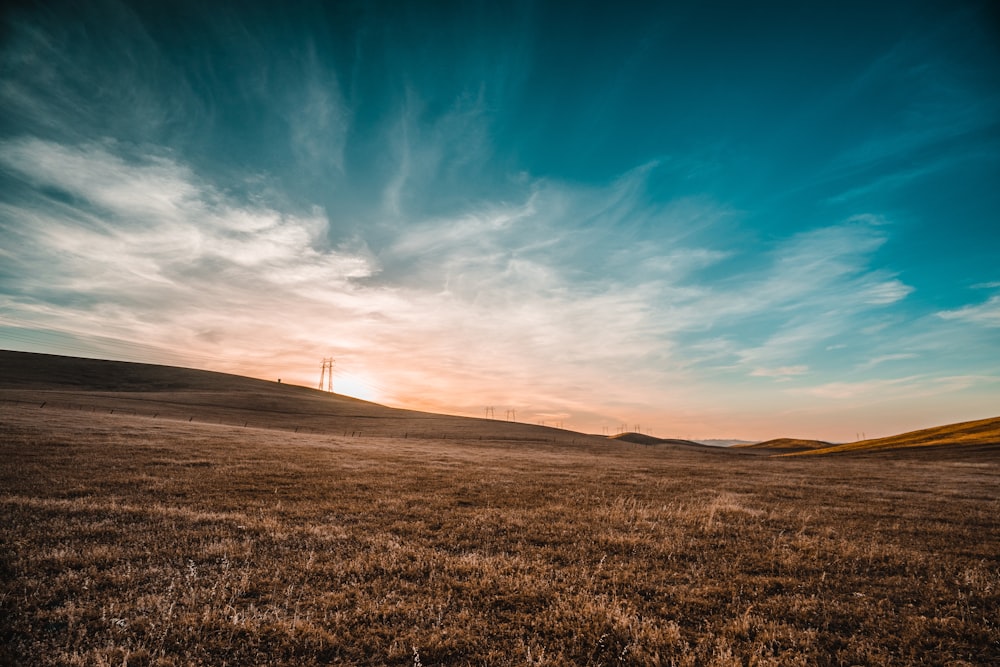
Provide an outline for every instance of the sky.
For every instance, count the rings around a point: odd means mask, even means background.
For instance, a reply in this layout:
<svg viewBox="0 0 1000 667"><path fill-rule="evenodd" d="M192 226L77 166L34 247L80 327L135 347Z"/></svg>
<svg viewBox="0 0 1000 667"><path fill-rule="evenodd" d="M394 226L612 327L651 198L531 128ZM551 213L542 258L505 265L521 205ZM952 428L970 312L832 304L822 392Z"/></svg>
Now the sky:
<svg viewBox="0 0 1000 667"><path fill-rule="evenodd" d="M1000 414L1000 16L990 2L781 3L389 2L286 3L6 2L0 25L0 348L188 366L317 386L323 358L335 358L334 390L389 405L471 416L486 414L598 433L640 429L663 437L764 439L785 436L848 441Z"/></svg>

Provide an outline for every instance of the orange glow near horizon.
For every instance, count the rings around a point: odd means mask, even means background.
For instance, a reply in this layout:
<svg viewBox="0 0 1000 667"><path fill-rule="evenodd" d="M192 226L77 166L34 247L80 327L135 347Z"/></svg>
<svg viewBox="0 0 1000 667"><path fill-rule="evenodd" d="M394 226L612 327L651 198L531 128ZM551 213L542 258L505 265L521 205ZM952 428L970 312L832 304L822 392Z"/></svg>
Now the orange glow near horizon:
<svg viewBox="0 0 1000 667"><path fill-rule="evenodd" d="M337 355L333 384L333 392L396 408L477 418L487 417L486 407L493 407L492 418L506 420L511 410L517 422L560 427L585 433L613 435L623 429L665 438L762 441L783 436L837 442L852 442L863 433L869 438L893 435L924 428L994 416L995 409L973 396L958 394L950 402L939 396L904 393L877 401L843 398L820 400L789 390L781 412L768 411L766 398L750 393L693 383L682 392L669 390L658 406L650 406L645 395L649 390L637 382L615 385L592 383L584 373L562 377L566 386L547 384L530 377L501 377L506 369L498 368L495 374L444 373L432 360L405 366L402 359L388 354L374 361L355 352ZM320 359L331 354L311 351L276 355L252 364L217 359L215 364L198 363L189 365L203 368L316 388L320 377Z"/></svg>
<svg viewBox="0 0 1000 667"><path fill-rule="evenodd" d="M665 438L761 441L784 436L838 442L888 436L931 427L996 416L995 404L986 396L968 390L959 378L950 378L951 395L937 395L905 382L879 388L883 395L873 399L870 392L848 397L847 385L835 396L821 397L794 388L783 392L781 410L775 410L768 395L693 380L682 388L664 387L655 406L649 398L656 388L643 385L639 378L623 379L615 383L596 383L585 368L565 368L563 374L534 377L501 364L484 368L455 367L448 359L414 359L412 355L385 353L372 359L359 350L332 350L326 345L291 352L253 353L250 346L231 350L232 356L212 356L207 347L163 348L153 354L148 346L119 346L116 350L84 347L87 338L70 348L40 346L28 351L171 365L240 375L317 389L321 358L336 356L333 392L396 408L476 418L508 419L529 424L541 424L605 436L628 430ZM37 347L32 345L6 345L10 349ZM400 347L418 349L414 343Z"/></svg>
<svg viewBox="0 0 1000 667"><path fill-rule="evenodd" d="M369 376L362 373L334 372L333 389L335 393L381 404L386 398L379 389L378 384Z"/></svg>

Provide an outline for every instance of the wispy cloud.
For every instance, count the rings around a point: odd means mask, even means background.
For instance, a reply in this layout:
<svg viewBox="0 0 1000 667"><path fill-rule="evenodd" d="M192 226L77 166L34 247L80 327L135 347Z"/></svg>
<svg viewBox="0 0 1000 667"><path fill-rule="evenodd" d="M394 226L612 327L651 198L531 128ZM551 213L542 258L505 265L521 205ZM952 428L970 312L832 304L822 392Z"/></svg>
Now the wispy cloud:
<svg viewBox="0 0 1000 667"><path fill-rule="evenodd" d="M286 104L291 146L300 162L329 177L330 167L342 173L345 167L344 154L352 115L341 92L341 87L335 73L324 67L318 61L315 44L310 41L305 50L300 69L294 79L300 87L288 93Z"/></svg>
<svg viewBox="0 0 1000 667"><path fill-rule="evenodd" d="M957 309L941 311L937 313L938 317L947 320L957 320L988 327L1000 327L1000 296L992 296L985 302L978 304L965 306Z"/></svg>
<svg viewBox="0 0 1000 667"><path fill-rule="evenodd" d="M918 358L918 355L913 353L894 353L892 354L886 354L877 356L870 359L861 364L858 368L860 370L867 370L884 363Z"/></svg>
<svg viewBox="0 0 1000 667"><path fill-rule="evenodd" d="M868 380L859 382L832 382L800 390L804 393L823 398L836 399L848 399L883 391L917 381L920 377L913 376L901 378Z"/></svg>
<svg viewBox="0 0 1000 667"><path fill-rule="evenodd" d="M984 96L967 62L940 48L943 42L955 43L973 39L989 39L982 31L981 22L969 14L960 20L943 23L930 33L907 37L893 44L858 77L845 97L852 102L871 101L873 90L904 90L907 94L888 97L896 105L885 107L880 126L873 122L869 138L846 147L835 162L835 169L842 172L868 170L879 162L892 161L961 136L974 133L992 125L1000 106L1000 97L995 90ZM943 158L921 168L903 167L888 175L884 185L891 186L902 180L918 177L950 158Z"/></svg>
<svg viewBox="0 0 1000 667"><path fill-rule="evenodd" d="M876 399L881 402L932 396L960 391L977 385L996 384L1000 377L987 375L967 375L934 377L922 375L893 378L883 378L854 382L833 382L811 387L787 390L793 393L803 393L823 398L842 400L861 398L868 400Z"/></svg>
<svg viewBox="0 0 1000 667"><path fill-rule="evenodd" d="M127 141L160 141L183 127L207 123L211 115L210 108L192 90L190 84L171 59L165 57L145 26L127 5L111 2L90 7L76 15L72 21L61 21L57 11L33 15L34 21L24 21L25 14L13 13L5 17L5 40L2 53L6 66L0 74L0 92L4 107L3 115L21 129L43 134L87 140L102 135L112 135ZM115 38L93 39L94 31L108 30Z"/></svg>
<svg viewBox="0 0 1000 667"><path fill-rule="evenodd" d="M809 368L805 365L797 365L793 366L786 366L770 368L755 368L749 375L759 377L766 377L780 379L786 379L792 376L802 375L808 372Z"/></svg>

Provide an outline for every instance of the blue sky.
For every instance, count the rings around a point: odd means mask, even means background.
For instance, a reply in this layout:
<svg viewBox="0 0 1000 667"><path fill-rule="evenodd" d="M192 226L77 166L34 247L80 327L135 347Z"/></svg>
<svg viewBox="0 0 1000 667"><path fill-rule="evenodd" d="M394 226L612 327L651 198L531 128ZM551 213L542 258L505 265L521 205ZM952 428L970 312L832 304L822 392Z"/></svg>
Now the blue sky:
<svg viewBox="0 0 1000 667"><path fill-rule="evenodd" d="M845 440L1000 414L1000 31L991 3L688 3L354 3L230 3L55 3L4 10L0 44L0 347L192 366L315 385L322 357L337 358L336 390L394 405L471 415L515 409L520 419L600 432L628 424L663 436L768 438L783 435Z"/></svg>

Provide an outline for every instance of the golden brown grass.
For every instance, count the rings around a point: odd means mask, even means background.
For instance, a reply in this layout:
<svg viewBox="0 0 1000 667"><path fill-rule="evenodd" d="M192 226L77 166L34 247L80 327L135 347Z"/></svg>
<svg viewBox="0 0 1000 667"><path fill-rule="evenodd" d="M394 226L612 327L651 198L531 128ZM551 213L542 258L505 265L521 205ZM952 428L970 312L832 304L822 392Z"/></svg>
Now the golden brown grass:
<svg viewBox="0 0 1000 667"><path fill-rule="evenodd" d="M896 455L779 460L751 452L547 438L491 439L485 429L448 439L308 433L0 403L0 662L29 665L297 665L342 664L451 665L712 665L997 664L1000 660L1000 481L997 458L956 456L946 461Z"/></svg>
<svg viewBox="0 0 1000 667"><path fill-rule="evenodd" d="M790 454L790 456L815 455L822 454L930 447L960 447L977 446L1000 447L1000 417L953 424L915 431L894 436L836 445Z"/></svg>
<svg viewBox="0 0 1000 667"><path fill-rule="evenodd" d="M763 450L730 450L661 443L656 448L528 425L400 411L298 387L189 370L0 352L0 653L0 665L101 665L538 664L543 665L996 664L1000 659L1000 479L996 447L925 448L806 459L769 458Z"/></svg>

